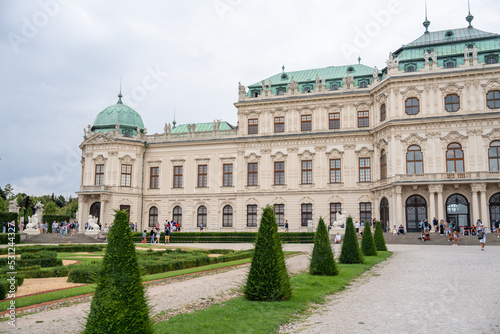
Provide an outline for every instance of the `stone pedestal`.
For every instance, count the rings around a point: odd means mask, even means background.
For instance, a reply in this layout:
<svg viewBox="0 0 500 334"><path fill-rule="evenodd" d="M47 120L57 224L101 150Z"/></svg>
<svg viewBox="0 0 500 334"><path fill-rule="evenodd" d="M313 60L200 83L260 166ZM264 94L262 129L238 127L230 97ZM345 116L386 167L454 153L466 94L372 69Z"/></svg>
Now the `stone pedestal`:
<svg viewBox="0 0 500 334"><path fill-rule="evenodd" d="M85 235L90 236L94 238L98 238L96 237L102 232L98 230L87 230L86 232L85 230Z"/></svg>
<svg viewBox="0 0 500 334"><path fill-rule="evenodd" d="M22 232L26 233L29 236L39 235L40 234L40 230L38 229L27 229Z"/></svg>
<svg viewBox="0 0 500 334"><path fill-rule="evenodd" d="M312 220L308 220L307 229L308 232L314 232L313 222Z"/></svg>

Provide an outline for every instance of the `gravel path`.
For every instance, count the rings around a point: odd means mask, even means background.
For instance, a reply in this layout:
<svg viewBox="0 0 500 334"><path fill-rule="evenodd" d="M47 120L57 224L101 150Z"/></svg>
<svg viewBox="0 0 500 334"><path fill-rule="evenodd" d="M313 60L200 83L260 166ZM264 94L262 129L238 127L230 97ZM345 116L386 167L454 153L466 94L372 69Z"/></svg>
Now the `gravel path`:
<svg viewBox="0 0 500 334"><path fill-rule="evenodd" d="M468 333L500 333L500 292L499 288L500 268L500 247L487 247L483 253L478 246L435 246L419 247L419 245L390 245L390 250L395 252L393 256L359 279L346 290L331 297L330 301L320 309L313 310L314 314L305 322L287 328L285 332L300 333Z"/></svg>
<svg viewBox="0 0 500 334"><path fill-rule="evenodd" d="M248 271L248 266L217 274L199 277L169 284L152 285L147 288L147 295L153 310L153 315L163 311L174 309L180 309L199 301L212 298L238 288L242 285ZM28 333L33 334L37 333L44 334L79 333L83 327L87 315L90 309L90 302L86 302L52 310L44 311L34 314L24 316L17 318L17 325L14 329L5 322L0 322L0 333ZM296 273L306 269L309 262L309 255L300 255L286 259L287 265L290 273ZM205 245L199 247L208 248L246 249L254 247L250 244L217 244L213 246ZM296 250L309 251L313 245L285 245L284 250Z"/></svg>

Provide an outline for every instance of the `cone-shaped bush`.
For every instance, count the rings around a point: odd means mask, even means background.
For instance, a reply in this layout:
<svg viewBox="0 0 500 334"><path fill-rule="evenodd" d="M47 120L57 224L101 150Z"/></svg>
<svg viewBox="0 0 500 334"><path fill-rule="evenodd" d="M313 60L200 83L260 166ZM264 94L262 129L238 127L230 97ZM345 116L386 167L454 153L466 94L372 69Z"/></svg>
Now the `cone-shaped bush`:
<svg viewBox="0 0 500 334"><path fill-rule="evenodd" d="M310 264L309 273L313 275L325 275L332 276L338 274L338 269L335 262L333 253L328 232L325 224L322 217L320 217L316 233L314 239L314 246L311 260Z"/></svg>
<svg viewBox="0 0 500 334"><path fill-rule="evenodd" d="M341 253L339 260L340 263L347 264L363 263L364 259L363 255L360 249L352 219L353 218L349 216L347 219L345 233Z"/></svg>
<svg viewBox="0 0 500 334"><path fill-rule="evenodd" d="M376 221L376 226L374 234L374 241L377 251L387 251L387 247L385 242L385 238L384 238L382 226L380 221Z"/></svg>
<svg viewBox="0 0 500 334"><path fill-rule="evenodd" d="M269 301L285 300L290 298L291 294L291 289L280 240L277 231L277 225L275 221L274 210L269 204L263 209L262 216L256 240L255 248L250 269L244 291L245 297L250 300Z"/></svg>
<svg viewBox="0 0 500 334"><path fill-rule="evenodd" d="M364 229L361 243L361 247L362 251L365 256L376 256L377 254L377 250L374 242L369 223L366 223Z"/></svg>
<svg viewBox="0 0 500 334"><path fill-rule="evenodd" d="M95 293L92 302L84 333L94 333L98 334L113 333L154 333L153 326L149 316L149 308L145 297L131 230L128 224L128 215L126 211L116 211L114 223L109 232L108 239L108 245L102 263L102 270L99 274Z"/></svg>

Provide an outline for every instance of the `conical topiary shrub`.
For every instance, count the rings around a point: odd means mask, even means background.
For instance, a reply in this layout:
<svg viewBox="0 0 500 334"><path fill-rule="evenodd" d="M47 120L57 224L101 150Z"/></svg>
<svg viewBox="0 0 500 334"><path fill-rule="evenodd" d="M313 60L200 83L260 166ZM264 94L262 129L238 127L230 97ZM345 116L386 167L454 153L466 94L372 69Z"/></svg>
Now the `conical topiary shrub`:
<svg viewBox="0 0 500 334"><path fill-rule="evenodd" d="M269 205L264 208L256 240L255 248L249 272L244 290L245 297L250 300L268 301L285 300L290 298L291 294L291 289L280 240L277 231L277 225L275 221L274 209Z"/></svg>
<svg viewBox="0 0 500 334"><path fill-rule="evenodd" d="M338 274L338 269L335 262L333 253L328 232L325 224L322 217L320 217L317 229L315 234L314 241L314 245L309 271L310 275L325 275L332 276Z"/></svg>
<svg viewBox="0 0 500 334"><path fill-rule="evenodd" d="M362 251L365 256L376 256L377 254L377 250L375 245L374 242L369 223L366 223L364 229L361 243L361 247Z"/></svg>
<svg viewBox="0 0 500 334"><path fill-rule="evenodd" d="M108 234L108 245L102 263L102 270L99 274L95 293L92 302L84 333L94 333L98 334L113 333L154 333L153 325L149 317L149 308L145 297L131 230L128 224L128 215L126 211L116 211L114 222Z"/></svg>
<svg viewBox="0 0 500 334"><path fill-rule="evenodd" d="M347 219L345 233L341 253L339 260L340 263L346 264L363 263L364 258L359 246L356 233L354 227L352 220L352 217L349 216Z"/></svg>
<svg viewBox="0 0 500 334"><path fill-rule="evenodd" d="M385 242L385 238L384 238L382 226L380 221L376 221L376 226L374 234L374 241L377 251L387 251L387 247Z"/></svg>

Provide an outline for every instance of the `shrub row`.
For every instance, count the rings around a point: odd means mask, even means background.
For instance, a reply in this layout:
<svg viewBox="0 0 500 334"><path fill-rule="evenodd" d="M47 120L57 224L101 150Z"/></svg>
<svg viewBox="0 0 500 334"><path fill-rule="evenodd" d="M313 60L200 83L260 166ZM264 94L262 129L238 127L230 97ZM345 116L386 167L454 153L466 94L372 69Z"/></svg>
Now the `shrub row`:
<svg viewBox="0 0 500 334"><path fill-rule="evenodd" d="M256 232L176 232L171 234L170 239L170 243L204 243L202 242L211 243L242 243L255 242L257 234ZM282 243L314 243L314 232L282 232L278 234ZM134 242L138 243L141 242L142 237L142 233L137 232L133 234L134 238ZM162 231L160 239L160 242L164 242L164 234ZM150 240L150 236L148 231L147 237L148 243Z"/></svg>
<svg viewBox="0 0 500 334"><path fill-rule="evenodd" d="M20 254L32 252L38 252L44 250L48 251L61 252L95 252L102 251L105 247L105 245L88 245L84 244L80 245L64 244L66 245L46 245L24 246L16 248L16 253ZM8 253L8 248L0 248L0 256Z"/></svg>
<svg viewBox="0 0 500 334"><path fill-rule="evenodd" d="M4 234L0 233L0 244L5 245L11 243L12 240L9 240L9 234L7 233ZM20 242L20 234L16 233L14 236L14 242L15 244L19 244ZM2 249L3 253L7 254L7 248L3 248L5 249Z"/></svg>
<svg viewBox="0 0 500 334"><path fill-rule="evenodd" d="M58 266L50 268L49 270L20 270L19 273L20 273L26 278L40 278L59 277L63 277L68 276L71 267L59 265Z"/></svg>
<svg viewBox="0 0 500 334"><path fill-rule="evenodd" d="M142 275L161 273L175 270L179 270L206 265L237 260L251 257L254 251L247 251L229 255L224 255L217 257L209 257L206 255L201 254L190 257L186 259L177 260L164 256L157 256L167 252L154 252L157 257L155 258L149 256L143 257L141 253L138 260L140 270ZM69 272L68 279L69 282L78 283L93 283L100 269L101 263L91 262L93 263L80 264L72 266Z"/></svg>
<svg viewBox="0 0 500 334"><path fill-rule="evenodd" d="M6 296L10 289L10 282L6 280L11 277L10 276L4 275L0 275L0 300L2 300L6 298ZM16 276L15 285L15 291L17 291L18 287L22 285L24 281L24 276L18 273Z"/></svg>
<svg viewBox="0 0 500 334"><path fill-rule="evenodd" d="M35 253L22 253L20 260L16 261L16 265L22 267L32 266L39 265L43 268L53 267L58 266L62 266L62 260L57 260L57 253L54 251L43 250Z"/></svg>

